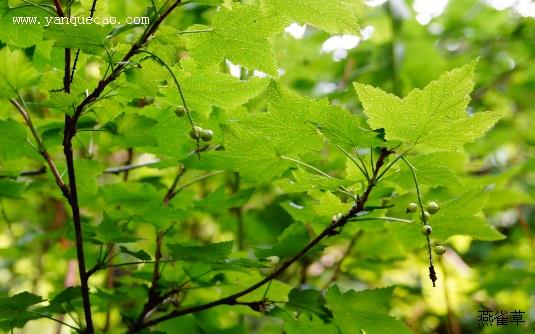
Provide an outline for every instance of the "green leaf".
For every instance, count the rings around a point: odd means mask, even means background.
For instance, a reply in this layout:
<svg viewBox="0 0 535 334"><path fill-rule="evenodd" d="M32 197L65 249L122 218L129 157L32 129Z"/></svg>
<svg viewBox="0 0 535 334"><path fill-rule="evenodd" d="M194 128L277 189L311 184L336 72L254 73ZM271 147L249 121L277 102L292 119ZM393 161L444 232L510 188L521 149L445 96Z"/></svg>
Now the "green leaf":
<svg viewBox="0 0 535 334"><path fill-rule="evenodd" d="M25 291L10 297L0 298L0 320L16 320L20 317L25 315L27 309L31 306L43 302L43 298Z"/></svg>
<svg viewBox="0 0 535 334"><path fill-rule="evenodd" d="M256 69L277 77L277 67L272 48L271 36L283 29L278 17L274 15L266 15L262 13L259 7L251 5L243 5L234 3L231 9L224 6L214 15L212 28L199 25L192 26L189 31L210 30L206 32L192 33L187 35L192 56L199 64L213 64L218 63L227 58L234 63L247 67L251 70Z"/></svg>
<svg viewBox="0 0 535 334"><path fill-rule="evenodd" d="M107 41L107 37L111 30L111 28L107 26L101 26L94 24L55 24L51 23L45 30L45 38L55 40L55 47L62 48L80 49L88 53L95 54L103 52ZM54 20L61 20L62 18L58 17Z"/></svg>
<svg viewBox="0 0 535 334"><path fill-rule="evenodd" d="M265 90L269 83L269 79L253 78L245 81L228 74L215 72L213 69L198 69L193 67L191 63L186 63L183 70L174 71L181 86L186 101L191 110L210 111L210 107L214 106L226 109L234 109L246 103L251 99L255 97ZM171 101L176 105L183 105L175 86L171 86L167 93L172 97Z"/></svg>
<svg viewBox="0 0 535 334"><path fill-rule="evenodd" d="M145 261L149 261L152 259L151 257L147 252L143 250L133 251L123 246L118 247L120 248L121 252L128 254L140 260Z"/></svg>
<svg viewBox="0 0 535 334"><path fill-rule="evenodd" d="M270 86L267 93L268 107L268 113L263 113L253 116L246 121L254 135L262 135L267 140L273 143L277 143L277 149L282 154L298 154L310 151L316 151L321 149L323 142L322 138L318 135L316 128L310 122L316 118L330 106L326 100L317 101L308 97L302 96L279 84L273 82Z"/></svg>
<svg viewBox="0 0 535 334"><path fill-rule="evenodd" d="M96 194L97 194L99 185L98 182L98 176L102 175L104 167L100 162L94 160L80 159L76 159L74 163L76 172L77 173L76 178L78 191L78 195L81 205L86 205L92 203Z"/></svg>
<svg viewBox="0 0 535 334"><path fill-rule="evenodd" d="M277 239L277 243L270 247L258 248L255 251L256 257L263 258L271 256L277 256L280 258L287 258L295 255L309 242L309 232L302 223L294 223L284 230L284 231Z"/></svg>
<svg viewBox="0 0 535 334"><path fill-rule="evenodd" d="M46 22L44 18L44 12L40 9L34 7L22 6L15 8L10 8L7 0L0 2L0 25L3 29L0 29L0 40L11 46L22 48L26 48L41 42L43 38L43 29L42 25ZM36 18L37 22L41 22L41 24L28 24L16 23L13 20L24 19L27 17L30 19Z"/></svg>
<svg viewBox="0 0 535 334"><path fill-rule="evenodd" d="M76 95L72 94L68 94L64 92L51 92L48 100L43 103L43 106L56 109L59 111L72 115L74 112L74 110L78 103L80 99Z"/></svg>
<svg viewBox="0 0 535 334"><path fill-rule="evenodd" d="M472 63L445 73L436 81L431 82L423 90L415 89L406 97L402 99L371 86L355 83L355 88L362 103L365 113L369 118L368 122L373 129L384 128L387 141L399 140L405 143L408 147L421 146L433 151L456 150L466 143L471 142L480 137L499 120L498 114L491 112L479 113L469 116L466 111L474 84L473 79L476 62Z"/></svg>
<svg viewBox="0 0 535 334"><path fill-rule="evenodd" d="M302 169L297 169L292 172L295 180L284 179L272 182L288 193L295 192L306 192L312 189L316 189L334 191L342 185L348 185L349 183L343 180L335 178L327 178L325 175L308 173Z"/></svg>
<svg viewBox="0 0 535 334"><path fill-rule="evenodd" d="M286 18L288 23L295 22L302 24L309 24L322 29L331 34L341 34L345 33L358 35L360 31L357 18L357 2L342 0L309 0L305 1L293 0L265 0L264 5L269 12L273 12Z"/></svg>
<svg viewBox="0 0 535 334"><path fill-rule="evenodd" d="M158 121L139 114L123 112L112 121L107 123L104 127L106 129L113 135L112 143L126 148L142 146L147 146L156 145L156 139L151 130Z"/></svg>
<svg viewBox="0 0 535 334"><path fill-rule="evenodd" d="M2 134L0 137L0 159L2 160L15 159L24 156L31 156L38 157L38 155L33 148L29 145L26 134L26 131L23 125L13 120L10 119L6 120L0 120L0 133Z"/></svg>
<svg viewBox="0 0 535 334"><path fill-rule="evenodd" d="M485 206L488 200L489 194L480 188L469 190L454 198L441 204L441 210L429 221L433 229L433 237L445 240L450 236L455 235L465 235L473 237L475 239L491 241L504 239L506 237L489 225L485 219L479 215L481 211Z"/></svg>
<svg viewBox="0 0 535 334"><path fill-rule="evenodd" d="M359 291L350 290L342 294L336 285L329 289L326 295L327 303L328 308L332 311L336 323L343 334L360 334L362 330L369 334L378 334L391 333L408 334L412 332L404 323L388 315L388 304L393 292L393 288L384 288L380 289Z"/></svg>
<svg viewBox="0 0 535 334"><path fill-rule="evenodd" d="M20 89L30 87L38 83L40 76L36 69L32 65L21 50L16 50L12 51L7 47L0 50L0 97L7 98L11 98L15 97Z"/></svg>
<svg viewBox="0 0 535 334"><path fill-rule="evenodd" d="M229 169L238 171L246 180L263 181L268 181L284 172L292 163L281 158L282 155L295 158L302 154L320 150L323 145L323 140L315 128L308 120L315 117L324 105L309 98L300 96L286 88L273 83L268 89L268 112L255 113L245 117L231 126L225 147L225 151L212 154L212 158L225 161Z"/></svg>
<svg viewBox="0 0 535 334"><path fill-rule="evenodd" d="M118 222L114 221L105 213L102 222L98 226L95 231L95 238L99 241L103 243L129 243L134 242L140 240L140 239L124 229L125 228L120 228Z"/></svg>
<svg viewBox="0 0 535 334"><path fill-rule="evenodd" d="M49 301L49 305L43 307L38 309L39 312L44 314L51 313L59 313L64 314L69 312L74 311L76 305L81 302L82 297L81 290L80 286L74 286L66 288L60 292Z"/></svg>
<svg viewBox="0 0 535 334"><path fill-rule="evenodd" d="M289 300L286 306L291 309L295 311L315 315L321 318L326 318L330 315L330 311L324 306L325 300L321 294L320 290L314 290L310 289L306 290L300 290L295 288L290 291L288 298Z"/></svg>
<svg viewBox="0 0 535 334"><path fill-rule="evenodd" d="M433 153L406 158L416 170L418 181L420 185L427 185L432 187L445 186L454 188L459 187L463 187L463 183L457 172L464 171L464 165L467 159L463 153L455 152L437 152ZM406 189L410 189L414 187L414 183L410 169L406 165L402 164L400 170L388 176L385 180L396 183Z"/></svg>
<svg viewBox="0 0 535 334"><path fill-rule="evenodd" d="M195 148L195 142L189 136L189 131L192 129L186 117L180 118L176 116L172 109L166 109L155 114L155 119L158 119L158 123L154 125L151 132L156 139L157 145L145 148L151 153L157 154L161 156L172 157L174 161L186 158Z"/></svg>
<svg viewBox="0 0 535 334"><path fill-rule="evenodd" d="M228 257L232 251L233 241L225 241L227 242L211 243L204 245L194 245L179 243L168 244L169 253L173 259L178 260L197 262L206 262L213 263L222 262L228 259Z"/></svg>
<svg viewBox="0 0 535 334"><path fill-rule="evenodd" d="M326 334L339 334L338 330L335 324L331 323L324 323L323 321L314 319L315 320L310 320L303 317L296 320L290 319L285 320L285 329L287 334L317 333Z"/></svg>
<svg viewBox="0 0 535 334"><path fill-rule="evenodd" d="M378 132L370 130L362 117L351 113L347 110L336 106L324 106L322 111L316 119L311 120L325 136L328 140L335 144L346 145L357 147L374 147L383 145L384 141L380 137ZM321 103L328 104L328 100L321 100Z"/></svg>
<svg viewBox="0 0 535 334"><path fill-rule="evenodd" d="M165 78L169 77L169 72L159 63L153 59L146 59L140 64L141 68L132 68L125 71L125 75L128 82L121 90L125 95L131 96L137 98L144 96L157 96L159 93ZM170 85L171 89L176 87Z"/></svg>
<svg viewBox="0 0 535 334"><path fill-rule="evenodd" d="M440 205L440 209L437 214L430 216L429 223L432 227L432 238L437 240L446 241L450 236L459 235L469 236L475 239L490 241L500 240L506 238L488 223L480 211L486 206L489 195L484 189L479 188L470 189L452 198L448 194L448 199L442 200L431 198L428 200L435 200ZM421 224L389 224L385 226L392 231L392 235L402 244L405 249L410 249L422 247L426 245L425 237L420 234Z"/></svg>
<svg viewBox="0 0 535 334"><path fill-rule="evenodd" d="M216 190L208 195L204 200L198 201L195 205L195 209L201 212L220 213L225 211L231 208L237 208L242 206L249 200L255 189L243 189L239 191L235 194L231 196L225 196L225 186L221 186Z"/></svg>
<svg viewBox="0 0 535 334"><path fill-rule="evenodd" d="M7 179L1 179L0 177L0 198L4 197L9 198L21 198L22 193L25 187L24 183L17 182Z"/></svg>

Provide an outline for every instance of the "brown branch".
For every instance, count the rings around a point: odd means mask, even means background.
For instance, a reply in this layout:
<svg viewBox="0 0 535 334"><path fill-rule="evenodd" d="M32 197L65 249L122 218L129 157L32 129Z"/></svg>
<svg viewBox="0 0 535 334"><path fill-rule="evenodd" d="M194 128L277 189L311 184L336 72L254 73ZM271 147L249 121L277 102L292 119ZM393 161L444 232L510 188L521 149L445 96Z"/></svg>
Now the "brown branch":
<svg viewBox="0 0 535 334"><path fill-rule="evenodd" d="M90 17L92 18L94 15L96 8L96 7L98 0L93 0L92 5L90 11Z"/></svg>
<svg viewBox="0 0 535 334"><path fill-rule="evenodd" d="M35 176L39 175L46 174L46 168L45 166L41 166L39 169L23 171L17 174L13 175L0 175L0 179L5 178L12 178L14 179L20 176Z"/></svg>
<svg viewBox="0 0 535 334"><path fill-rule="evenodd" d="M72 69L70 72L70 83L72 83L74 79L75 72L81 50L79 49L78 49L75 56L73 64ZM90 18L93 18L96 8L96 5L98 0L93 0L92 5L90 11Z"/></svg>
<svg viewBox="0 0 535 334"><path fill-rule="evenodd" d="M360 212L364 211L364 207L372 190L375 186L378 173L381 168L384 164L385 159L393 152L383 147L379 156L376 162L374 173L363 194L358 199L351 209L344 215L338 219L334 220L318 235L307 244L307 245L291 258L285 261L269 275L247 288L231 295L208 303L197 305L182 309L175 310L167 314L140 324L136 323L129 327L128 333L137 333L143 329L153 326L165 321L188 314L199 312L205 310L222 305L235 305L238 303L237 299L246 295L256 290L276 278L294 263L304 256L307 252L318 244L324 239L330 236L338 234L340 229L352 218L356 217Z"/></svg>
<svg viewBox="0 0 535 334"><path fill-rule="evenodd" d="M92 319L88 281L89 277L86 271L83 243L83 239L80 215L80 210L78 201L72 141L77 131L77 122L86 107L100 96L106 87L120 75L132 57L143 47L144 47L150 36L152 36L164 19L179 5L181 1L177 0L169 6L167 10L159 17L157 21L146 30L141 37L131 48L124 57L122 61L112 72L108 77L100 81L97 86L76 108L73 116L66 115L63 139L63 149L66 160L70 191L69 201L72 211L79 271L83 305L86 324L86 333L93 334L94 330ZM65 63L65 69L64 88L67 93L70 91L70 50L68 58L66 50Z"/></svg>
<svg viewBox="0 0 535 334"><path fill-rule="evenodd" d="M63 143L64 153L66 160L70 191L69 203L71 207L75 234L75 240L77 255L81 289L84 312L86 323L86 333L93 334L94 330L92 319L88 281L89 276L87 275L85 261L83 244L82 225L80 215L80 210L78 201L76 180L74 163L74 159L72 147L72 140L75 127L75 122L73 118L67 115L66 114L65 119L64 138Z"/></svg>
<svg viewBox="0 0 535 334"><path fill-rule="evenodd" d="M109 174L119 174L123 172L127 172L136 169L150 166L156 164L160 162L160 160L156 160L154 161L147 162L145 163L133 164L116 167L107 168L104 172L104 173Z"/></svg>
<svg viewBox="0 0 535 334"><path fill-rule="evenodd" d="M64 50L64 74L63 85L63 89L66 93L70 94L71 90L71 65L70 67L71 61L71 49L67 48L65 49Z"/></svg>
<svg viewBox="0 0 535 334"><path fill-rule="evenodd" d="M175 0L142 35L138 41L134 44L108 77L100 81L96 88L76 107L73 117L75 124L87 106L97 100L107 86L116 79L122 72L132 57L138 53L145 45L149 39L156 31L161 24L181 2L181 0Z"/></svg>
<svg viewBox="0 0 535 334"><path fill-rule="evenodd" d="M59 0L54 0L54 5L56 9L57 14L61 17L65 17L65 15L64 11L63 11L60 3Z"/></svg>
<svg viewBox="0 0 535 334"><path fill-rule="evenodd" d="M152 278L151 285L148 292L148 299L144 305L142 310L136 319L133 325L134 327L140 326L143 322L148 314L160 303L162 299L159 289L159 281L161 277L160 268L160 261L162 257L162 253L161 251L163 238L166 232L157 232L156 241L156 247L154 265Z"/></svg>
<svg viewBox="0 0 535 334"><path fill-rule="evenodd" d="M69 191L67 187L63 181L57 168L53 160L46 149L44 144L38 134L34 126L30 115L26 109L15 99L10 99L11 104L12 103L22 116L26 124L30 130L36 142L39 153L45 160L54 177L56 183L66 198L69 199ZM26 175L36 175L37 173L30 174L29 172L26 172ZM23 176L24 172L19 175Z"/></svg>
<svg viewBox="0 0 535 334"><path fill-rule="evenodd" d="M195 179L184 184L179 187L176 187L176 190L174 190L168 194L166 194L166 197L167 203L183 190L192 185L198 182L216 175L218 175L227 172L225 171L216 171L211 173L205 174Z"/></svg>
<svg viewBox="0 0 535 334"><path fill-rule="evenodd" d="M186 169L184 165L180 165L178 169L177 173L172 183L164 197L163 201L164 205L168 205L169 201L176 195L176 190L179 181L186 171Z"/></svg>
<svg viewBox="0 0 535 334"><path fill-rule="evenodd" d="M145 163L131 164L115 167L109 167L102 172L105 174L118 174L145 167L148 167L157 164L162 161L158 160L146 162ZM23 171L18 174L14 175L0 175L0 178L15 178L19 176L34 176L41 175L46 173L46 167L41 165L40 169ZM202 152L211 147L207 145L199 149L201 150L195 150L189 153L189 156ZM217 149L217 146L214 146L213 149Z"/></svg>

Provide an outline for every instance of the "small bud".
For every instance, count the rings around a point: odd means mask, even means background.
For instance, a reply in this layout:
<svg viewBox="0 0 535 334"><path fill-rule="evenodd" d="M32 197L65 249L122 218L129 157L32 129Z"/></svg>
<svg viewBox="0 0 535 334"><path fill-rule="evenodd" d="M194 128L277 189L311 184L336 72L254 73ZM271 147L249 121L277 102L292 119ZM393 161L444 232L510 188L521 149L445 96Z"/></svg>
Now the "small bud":
<svg viewBox="0 0 535 334"><path fill-rule="evenodd" d="M442 246L439 245L439 246L434 247L434 252L438 255L443 255L446 251L446 249Z"/></svg>
<svg viewBox="0 0 535 334"><path fill-rule="evenodd" d="M176 116L182 118L180 117L184 117L186 113L186 109L182 106L180 106L176 108L175 111Z"/></svg>
<svg viewBox="0 0 535 334"><path fill-rule="evenodd" d="M332 217L332 221L335 223L339 222L341 218L342 219L343 218L343 214L342 213L338 213L336 214Z"/></svg>
<svg viewBox="0 0 535 334"><path fill-rule="evenodd" d="M426 209L430 214L434 214L438 212L440 208L438 204L436 202L432 201L427 204Z"/></svg>
<svg viewBox="0 0 535 334"><path fill-rule="evenodd" d="M190 132L190 136L191 138L196 140L200 139L201 134L203 130L202 128L198 126L194 126L191 130Z"/></svg>
<svg viewBox="0 0 535 334"><path fill-rule="evenodd" d="M204 129L206 130L202 130L200 134L200 137L203 141L208 142L213 138L213 131L208 129Z"/></svg>
<svg viewBox="0 0 535 334"><path fill-rule="evenodd" d="M421 233L426 236L431 234L432 232L432 227L429 225L423 225L421 229Z"/></svg>
<svg viewBox="0 0 535 334"><path fill-rule="evenodd" d="M407 213L413 213L417 211L418 207L416 203L410 203L407 205L406 212Z"/></svg>
<svg viewBox="0 0 535 334"><path fill-rule="evenodd" d="M280 258L277 256L270 256L266 258L266 259L270 261L271 264L275 265L279 263L280 262Z"/></svg>

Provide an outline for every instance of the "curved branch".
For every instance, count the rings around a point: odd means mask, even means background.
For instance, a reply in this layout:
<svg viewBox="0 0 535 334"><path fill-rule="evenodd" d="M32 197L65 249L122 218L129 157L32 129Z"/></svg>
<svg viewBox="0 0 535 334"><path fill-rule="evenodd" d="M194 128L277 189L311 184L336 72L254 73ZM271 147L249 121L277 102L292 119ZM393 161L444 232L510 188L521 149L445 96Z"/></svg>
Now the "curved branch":
<svg viewBox="0 0 535 334"><path fill-rule="evenodd" d="M208 303L197 305L182 309L175 310L165 315L153 319L140 324L135 324L129 328L128 333L137 333L145 328L153 326L165 321L185 315L202 311L221 305L235 305L239 303L237 299L246 295L256 290L276 278L293 264L301 258L310 250L326 238L338 234L340 229L352 218L356 216L363 211L369 196L376 184L376 179L378 172L383 165L385 158L393 152L383 147L374 167L374 173L366 189L353 206L347 213L338 219L333 219L329 225L318 235L313 239L302 249L292 257L284 262L269 275L247 288L231 295Z"/></svg>
<svg viewBox="0 0 535 334"><path fill-rule="evenodd" d="M29 113L16 99L10 99L11 104L12 103L22 116L24 120L36 142L39 153L45 160L51 171L58 186L62 192L66 199L69 199L69 191L67 187L63 181L57 168L54 162L46 149L46 147L37 133L34 126ZM24 172L20 174L21 176L28 175L36 175L41 173L39 172L45 172L44 167L37 171Z"/></svg>

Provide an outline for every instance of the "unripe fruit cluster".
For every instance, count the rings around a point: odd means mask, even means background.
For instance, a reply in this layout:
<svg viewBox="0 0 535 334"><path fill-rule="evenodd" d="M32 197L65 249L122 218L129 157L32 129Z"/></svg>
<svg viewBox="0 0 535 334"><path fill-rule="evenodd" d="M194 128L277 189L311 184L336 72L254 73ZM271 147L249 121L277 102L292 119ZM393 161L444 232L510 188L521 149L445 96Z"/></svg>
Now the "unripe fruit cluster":
<svg viewBox="0 0 535 334"><path fill-rule="evenodd" d="M437 202L432 201L428 203L427 204L425 208L425 213L430 214L432 215L437 213L439 211L440 207ZM417 204L412 202L408 204L406 209L406 213L412 213L417 212L418 208Z"/></svg>
<svg viewBox="0 0 535 334"><path fill-rule="evenodd" d="M194 126L191 130L190 132L190 136L191 138L196 140L200 139L206 142L209 142L213 137L213 131L208 129L204 129L198 126Z"/></svg>

